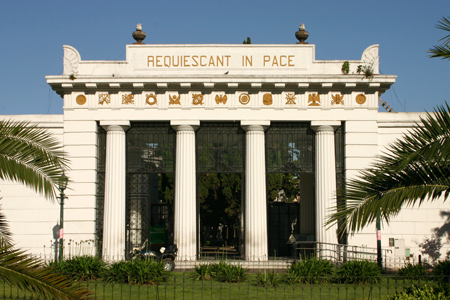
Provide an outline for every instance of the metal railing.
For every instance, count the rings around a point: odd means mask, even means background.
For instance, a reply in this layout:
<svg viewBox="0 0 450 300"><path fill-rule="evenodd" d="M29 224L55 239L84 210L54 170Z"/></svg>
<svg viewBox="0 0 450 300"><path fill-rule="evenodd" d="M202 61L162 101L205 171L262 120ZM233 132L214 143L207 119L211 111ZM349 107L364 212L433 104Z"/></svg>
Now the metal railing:
<svg viewBox="0 0 450 300"><path fill-rule="evenodd" d="M244 282L229 282L217 280L197 280L188 273L175 273L164 281L151 285L137 285L122 283L110 283L102 281L81 281L74 284L86 287L92 292L92 299L197 299L336 299L390 299L397 293L405 292L413 286L425 288L429 287L440 288L444 286L448 287L449 277L429 277L413 278L390 276L384 276L377 280L371 280L367 277L353 277L354 281L343 281L333 277L319 277L307 280L302 283L291 283L281 280L273 284L265 282L255 274L250 274ZM38 299L38 295L23 290L0 279L0 299ZM283 279L282 273L275 274Z"/></svg>
<svg viewBox="0 0 450 300"><path fill-rule="evenodd" d="M325 243L309 241L300 241L292 243L292 247L294 248L294 256L296 259L301 258L317 257L319 259L326 259L338 263L343 263L347 261L356 260L377 261L377 248L339 244ZM392 254L391 249L382 249L382 258L388 258L388 254ZM383 259L384 268L388 267L387 262L389 260Z"/></svg>

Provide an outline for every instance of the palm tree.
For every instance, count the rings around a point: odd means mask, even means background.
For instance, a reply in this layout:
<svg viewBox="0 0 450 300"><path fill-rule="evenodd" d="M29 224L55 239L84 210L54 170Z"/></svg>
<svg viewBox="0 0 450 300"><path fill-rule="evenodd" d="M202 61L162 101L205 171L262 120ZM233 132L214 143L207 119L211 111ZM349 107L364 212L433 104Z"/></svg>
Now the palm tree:
<svg viewBox="0 0 450 300"><path fill-rule="evenodd" d="M348 181L343 190L338 193L344 202L329 218L328 225L342 220L341 232L353 232L358 231L379 218L389 224L390 218L398 214L402 207L407 206L420 205L425 201L434 201L442 196L446 200L450 194L450 106L446 104L437 108L434 114L427 113L425 118L421 118L421 122L417 124L406 134L388 148L388 152L382 155L372 167L361 172L358 177Z"/></svg>
<svg viewBox="0 0 450 300"><path fill-rule="evenodd" d="M450 33L443 38L438 41L443 41L443 43L439 46L435 46L429 50L428 51L430 54L431 52L430 57L439 57L443 59L450 59ZM438 25L436 25L436 28L449 32L450 32L450 19L447 17L443 17L441 21L438 22Z"/></svg>
<svg viewBox="0 0 450 300"><path fill-rule="evenodd" d="M57 183L67 166L67 162L64 158L57 140L46 130L33 126L26 122L0 121L0 179L5 180L10 180L25 184L50 200L54 200ZM4 215L0 213L0 276L3 282L7 282L18 286L36 294L46 299L52 298L57 299L88 299L90 292L86 289L72 285L70 280L60 274L56 274L47 268L42 268L40 261L29 256L25 252L14 247Z"/></svg>

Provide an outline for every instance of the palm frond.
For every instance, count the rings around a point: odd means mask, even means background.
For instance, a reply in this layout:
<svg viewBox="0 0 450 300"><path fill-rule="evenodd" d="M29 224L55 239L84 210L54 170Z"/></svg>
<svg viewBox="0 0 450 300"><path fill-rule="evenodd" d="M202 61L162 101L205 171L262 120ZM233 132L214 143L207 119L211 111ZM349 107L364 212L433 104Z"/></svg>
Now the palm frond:
<svg viewBox="0 0 450 300"><path fill-rule="evenodd" d="M371 168L361 172L357 178L348 181L345 187L339 194L340 199L345 203L334 210L328 220L328 224L341 223L341 231L353 232L358 231L376 220L380 212L382 221L389 223L390 218L398 214L402 207L420 205L425 201L434 201L442 196L446 199L450 193L450 108L447 104L437 108L434 114L427 113L426 117L421 119L421 123L416 125L405 135L390 146L387 152L383 154Z"/></svg>
<svg viewBox="0 0 450 300"><path fill-rule="evenodd" d="M6 217L5 217L0 208L0 245L11 245L12 241L11 237L12 235L7 224ZM1 201L1 197L0 199Z"/></svg>
<svg viewBox="0 0 450 300"><path fill-rule="evenodd" d="M54 272L50 269L42 268L40 262L28 256L22 251L15 249L10 245L0 246L0 276L2 280L11 284L16 285L26 290L36 294L45 299L89 299L90 291L78 285L74 285L70 280L63 276Z"/></svg>
<svg viewBox="0 0 450 300"><path fill-rule="evenodd" d="M441 30L450 32L450 19L447 17L443 17L441 21L440 20L436 26L436 28L441 29ZM438 41L443 41L442 45L448 45L450 42L450 34L449 34Z"/></svg>
<svg viewBox="0 0 450 300"><path fill-rule="evenodd" d="M448 34L438 41L444 41L439 45L435 46L427 51L431 54L429 56L432 58L436 58L434 57L445 59L450 59L450 46L449 48L450 40L450 34ZM450 19L445 17L443 17L441 21L440 20L436 26L436 28L440 29L444 31L450 32Z"/></svg>
<svg viewBox="0 0 450 300"><path fill-rule="evenodd" d="M67 166L67 161L63 157L63 153L57 141L47 130L33 126L26 122L0 121L0 178L19 182L27 186L44 195L49 199L53 199L55 195L55 189L58 180Z"/></svg>
<svg viewBox="0 0 450 300"><path fill-rule="evenodd" d="M445 45L446 46L435 46L428 50L428 53L430 53L429 57L432 58L450 59L450 47Z"/></svg>

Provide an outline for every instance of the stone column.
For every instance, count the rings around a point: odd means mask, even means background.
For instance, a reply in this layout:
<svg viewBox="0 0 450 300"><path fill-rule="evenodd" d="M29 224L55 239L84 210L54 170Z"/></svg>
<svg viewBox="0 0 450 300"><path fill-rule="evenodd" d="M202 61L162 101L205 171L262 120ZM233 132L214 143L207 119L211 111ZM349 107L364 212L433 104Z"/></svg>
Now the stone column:
<svg viewBox="0 0 450 300"><path fill-rule="evenodd" d="M125 242L126 228L125 224L126 216L126 144L126 131L130 125L129 121L101 121L100 124L107 132L106 139L106 154L105 177L104 212L102 249L104 261L118 261L125 259Z"/></svg>
<svg viewBox="0 0 450 300"><path fill-rule="evenodd" d="M259 261L268 259L268 241L267 218L266 174L265 161L265 143L264 126L269 126L271 121L256 122L246 121L242 121L241 125L246 131L246 167L245 190L245 219L244 223L245 241L245 259L248 261Z"/></svg>
<svg viewBox="0 0 450 300"><path fill-rule="evenodd" d="M336 207L337 203L336 196L336 170L335 147L335 142L334 131L340 125L340 121L313 121L311 124L312 129L316 132L316 185L316 221L315 225L316 229L316 241L320 243L328 243L337 244L338 242L336 231L337 227L336 224L329 228L325 226L326 221L331 209ZM327 251L318 254L328 256L333 254ZM334 247L327 246L321 248L332 250Z"/></svg>
<svg viewBox="0 0 450 300"><path fill-rule="evenodd" d="M200 125L199 121L172 121L171 124L177 133L176 138L176 159L175 182L175 198L174 238L174 242L178 247L178 254L177 259L180 260L192 261L196 260L197 236L197 211L196 188L196 174L195 135L195 129Z"/></svg>

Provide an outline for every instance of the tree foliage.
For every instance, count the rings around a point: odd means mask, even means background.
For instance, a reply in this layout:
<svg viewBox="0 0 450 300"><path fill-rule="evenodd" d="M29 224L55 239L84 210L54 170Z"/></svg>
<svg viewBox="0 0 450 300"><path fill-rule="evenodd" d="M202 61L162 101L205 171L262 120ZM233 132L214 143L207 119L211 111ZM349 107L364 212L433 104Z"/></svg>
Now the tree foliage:
<svg viewBox="0 0 450 300"><path fill-rule="evenodd" d="M442 41L441 45L437 45L432 48L428 51L430 53L430 57L438 57L442 59L450 59L450 21L449 17L443 17L441 21L440 20L436 26L436 28L437 28L449 33L441 39L438 41Z"/></svg>
<svg viewBox="0 0 450 300"><path fill-rule="evenodd" d="M16 181L29 187L42 194L49 199L54 199L57 183L67 165L67 160L64 159L57 140L49 132L44 129L31 125L27 122L7 121L0 121L0 179Z"/></svg>
<svg viewBox="0 0 450 300"><path fill-rule="evenodd" d="M383 154L373 166L361 172L358 177L348 181L344 189L340 192L340 196L345 200L345 204L338 206L336 211L330 217L328 223L334 223L341 219L346 220L341 227L341 231L355 232L375 221L379 215L382 221L389 223L390 218L398 214L402 207L407 206L420 205L425 201L433 201L442 197L447 200L450 192L450 108L447 104L437 108L434 114L429 113L405 135L390 146L387 152Z"/></svg>
<svg viewBox="0 0 450 300"><path fill-rule="evenodd" d="M67 166L67 162L64 158L57 141L49 132L25 122L5 121L0 121L0 178L4 180L10 180L22 183L40 193L50 200L54 199L58 180ZM0 276L3 281L18 286L46 299L89 299L90 292L86 289L72 283L69 279L59 274L55 274L49 270L43 269L40 261L31 257L21 250L14 247L4 214L0 214Z"/></svg>

